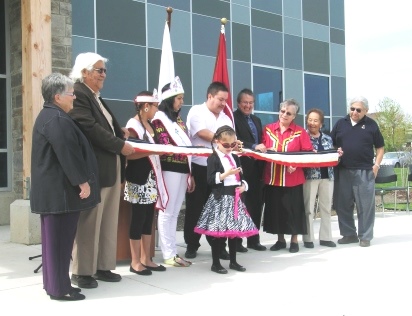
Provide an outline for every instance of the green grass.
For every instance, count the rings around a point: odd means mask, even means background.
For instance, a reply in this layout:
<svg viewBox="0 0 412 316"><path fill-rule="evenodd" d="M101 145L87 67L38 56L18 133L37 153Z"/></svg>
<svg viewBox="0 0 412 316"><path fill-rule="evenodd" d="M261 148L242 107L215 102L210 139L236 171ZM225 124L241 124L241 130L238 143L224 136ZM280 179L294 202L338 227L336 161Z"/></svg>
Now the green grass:
<svg viewBox="0 0 412 316"><path fill-rule="evenodd" d="M396 175L397 173L398 180L396 183L394 182L382 184L376 184L376 188L385 188L395 186L402 186L406 187L408 185L407 181L408 173L409 172L408 168L394 168ZM394 198L389 197L387 192L384 196L385 209L387 209L394 210L395 208ZM407 203L405 202L400 202L402 203L397 202L396 205L396 210L406 211L407 207ZM377 208L377 209L381 210L380 204ZM381 202L379 198L377 203ZM400 192L398 190L398 196ZM410 206L411 208L411 203Z"/></svg>
<svg viewBox="0 0 412 316"><path fill-rule="evenodd" d="M398 179L397 183L393 182L387 183L380 183L375 186L378 188L382 188L394 186L406 186L407 184L407 180L409 169L407 168L394 168L394 170L397 175L397 179Z"/></svg>
<svg viewBox="0 0 412 316"><path fill-rule="evenodd" d="M396 206L396 210L399 211L406 211L407 209L407 204L405 203L397 203ZM395 210L395 204L393 203L386 203L385 201L385 210ZM410 205L409 205L410 207L412 206ZM379 209L381 209L380 206Z"/></svg>

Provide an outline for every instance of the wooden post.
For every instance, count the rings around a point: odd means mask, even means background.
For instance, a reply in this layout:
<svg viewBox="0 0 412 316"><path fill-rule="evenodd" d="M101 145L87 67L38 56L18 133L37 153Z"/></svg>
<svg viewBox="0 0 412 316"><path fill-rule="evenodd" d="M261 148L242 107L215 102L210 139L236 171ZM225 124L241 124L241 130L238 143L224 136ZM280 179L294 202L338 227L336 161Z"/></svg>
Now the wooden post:
<svg viewBox="0 0 412 316"><path fill-rule="evenodd" d="M41 93L41 83L42 79L51 73L51 0L21 0L22 46L22 100L23 122L23 180L31 176L31 163L32 131L34 122L43 105L43 99ZM28 196L28 192L23 192L24 196Z"/></svg>

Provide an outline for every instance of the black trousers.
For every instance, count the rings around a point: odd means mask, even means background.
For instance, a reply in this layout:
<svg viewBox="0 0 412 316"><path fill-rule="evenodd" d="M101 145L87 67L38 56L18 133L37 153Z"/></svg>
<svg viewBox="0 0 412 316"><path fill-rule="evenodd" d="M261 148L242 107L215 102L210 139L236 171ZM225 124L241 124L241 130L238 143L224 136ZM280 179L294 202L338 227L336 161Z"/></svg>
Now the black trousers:
<svg viewBox="0 0 412 316"><path fill-rule="evenodd" d="M248 184L248 191L243 192L244 202L249 213L256 227L260 230L263 210L263 199L264 185L262 179L262 170L263 166L262 161L255 160L249 157L242 157L240 158L242 165L244 178ZM259 234L247 237L247 244L252 245L260 243L260 239ZM242 242L242 238L237 238L238 243Z"/></svg>
<svg viewBox="0 0 412 316"><path fill-rule="evenodd" d="M184 238L188 251L197 251L200 246L200 241L201 235L194 232L194 230L204 206L211 192L210 188L207 184L207 167L192 163L192 175L196 184L195 189L192 193L186 193L186 206L184 226ZM223 250L226 246L226 238L219 238L221 245L220 249ZM210 246L212 244L211 237L207 236L206 237Z"/></svg>

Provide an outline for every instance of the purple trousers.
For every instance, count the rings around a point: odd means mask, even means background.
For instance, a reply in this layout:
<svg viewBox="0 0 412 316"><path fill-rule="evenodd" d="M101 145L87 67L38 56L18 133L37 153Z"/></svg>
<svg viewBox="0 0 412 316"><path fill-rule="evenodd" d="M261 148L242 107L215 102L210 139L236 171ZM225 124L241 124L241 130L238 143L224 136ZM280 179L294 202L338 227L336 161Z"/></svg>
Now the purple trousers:
<svg viewBox="0 0 412 316"><path fill-rule="evenodd" d="M48 295L59 296L63 296L69 293L71 289L71 283L69 274L71 255L80 212L72 212L74 213L55 214L41 215L41 228L42 250L42 268L44 289Z"/></svg>

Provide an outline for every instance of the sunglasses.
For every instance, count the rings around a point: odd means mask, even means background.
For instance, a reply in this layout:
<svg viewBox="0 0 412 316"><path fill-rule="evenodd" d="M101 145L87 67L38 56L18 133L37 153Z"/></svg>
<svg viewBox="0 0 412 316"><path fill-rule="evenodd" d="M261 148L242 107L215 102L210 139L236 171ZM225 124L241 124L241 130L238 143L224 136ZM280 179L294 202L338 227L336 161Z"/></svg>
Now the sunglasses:
<svg viewBox="0 0 412 316"><path fill-rule="evenodd" d="M295 115L289 112L286 112L286 110L280 110L281 115L282 114L286 114L286 116L292 116Z"/></svg>
<svg viewBox="0 0 412 316"><path fill-rule="evenodd" d="M356 111L357 113L361 113L362 109L353 107L350 107L350 111L353 111L351 112Z"/></svg>
<svg viewBox="0 0 412 316"><path fill-rule="evenodd" d="M234 142L230 144L228 143L223 143L219 142L223 147L227 149L232 148L234 148L237 144L237 142Z"/></svg>
<svg viewBox="0 0 412 316"><path fill-rule="evenodd" d="M106 73L105 74L107 73L107 69L105 68L94 68L92 69L100 74Z"/></svg>

